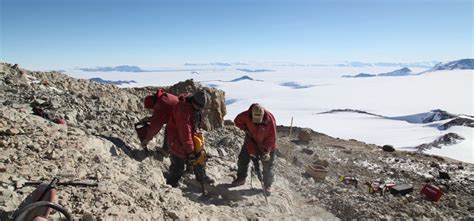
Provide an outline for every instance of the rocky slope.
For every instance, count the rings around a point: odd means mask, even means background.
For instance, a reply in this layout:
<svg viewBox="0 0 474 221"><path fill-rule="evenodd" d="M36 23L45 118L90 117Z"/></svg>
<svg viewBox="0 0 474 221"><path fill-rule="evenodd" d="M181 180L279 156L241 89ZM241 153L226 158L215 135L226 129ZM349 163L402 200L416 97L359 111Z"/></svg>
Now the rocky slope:
<svg viewBox="0 0 474 221"><path fill-rule="evenodd" d="M213 97L212 108L206 111L206 143L209 154L208 173L218 181L215 187L207 187L209 194L206 198L201 196L199 187L188 173L179 188L172 188L164 183L164 175L169 165L169 159L163 158L153 150L162 144L162 131L153 142L151 152L140 148L132 125L146 114L140 102L145 95L153 92L156 88L120 88L110 85L102 85L86 80L73 79L57 72L43 73L24 70L10 64L0 64L0 153L0 220L7 220L17 206L35 187L25 186L26 181L48 180L57 175L65 181L71 180L98 183L98 187L60 187L58 194L60 204L68 208L76 218L89 216L120 220L161 219L216 219L220 220L237 219L304 219L327 220L359 218L388 219L397 217L402 219L417 218L462 219L471 220L474 209L474 165L443 158L399 151L389 153L382 151L381 147L352 140L342 140L308 130L293 128L291 134L288 127L280 126L278 130L279 151L275 166L276 181L267 206L260 191L256 177L248 178L246 185L236 188L227 187L236 172L236 159L245 135L230 123L224 124L225 107L224 92L207 88ZM381 178L401 183L411 183L414 187L414 193L403 196L369 194L363 182ZM419 193L422 184L427 180L441 187L446 193L437 204L422 197ZM327 165L328 173L325 179L317 180L305 174L304 166L315 161ZM165 89L174 93L192 91L201 86L196 82L186 81ZM356 176L360 183L357 187L341 183L337 178L342 175ZM43 108L48 114L42 117L33 114L32 106ZM439 179L440 172L449 174L449 179ZM55 120L63 118L66 124L57 124Z"/></svg>

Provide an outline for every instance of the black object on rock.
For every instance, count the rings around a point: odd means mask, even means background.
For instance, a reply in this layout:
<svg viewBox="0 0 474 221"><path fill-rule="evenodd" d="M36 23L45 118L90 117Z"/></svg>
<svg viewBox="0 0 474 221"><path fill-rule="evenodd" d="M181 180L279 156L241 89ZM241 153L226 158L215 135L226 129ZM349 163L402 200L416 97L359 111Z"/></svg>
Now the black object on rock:
<svg viewBox="0 0 474 221"><path fill-rule="evenodd" d="M301 151L301 152L306 154L311 155L314 153L314 150L313 150L309 148L303 148Z"/></svg>
<svg viewBox="0 0 474 221"><path fill-rule="evenodd" d="M390 193L395 195L397 194L404 195L413 192L413 186L409 184L398 184L390 188Z"/></svg>
<svg viewBox="0 0 474 221"><path fill-rule="evenodd" d="M448 172L444 171L439 171L439 178L442 179L448 179L449 181L450 178L450 174L449 176Z"/></svg>
<svg viewBox="0 0 474 221"><path fill-rule="evenodd" d="M391 145L385 145L381 148L385 151L388 152L394 152L395 150L393 146Z"/></svg>

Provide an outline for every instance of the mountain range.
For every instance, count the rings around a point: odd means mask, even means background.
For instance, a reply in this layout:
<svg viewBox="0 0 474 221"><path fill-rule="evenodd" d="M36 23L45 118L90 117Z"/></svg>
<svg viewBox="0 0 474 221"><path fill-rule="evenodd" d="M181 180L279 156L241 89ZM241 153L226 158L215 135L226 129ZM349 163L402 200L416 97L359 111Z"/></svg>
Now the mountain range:
<svg viewBox="0 0 474 221"><path fill-rule="evenodd" d="M104 67L86 68L80 68L78 69L84 71L89 72L109 72L113 71L122 72L146 72L146 70L144 70L137 66L121 65L120 66L108 67Z"/></svg>
<svg viewBox="0 0 474 221"><path fill-rule="evenodd" d="M405 67L405 68L394 70L396 71L386 72L387 73L374 74L362 73L355 75L345 75L341 77L351 78L355 78L374 77L378 76L382 77L399 76L404 76L411 75L413 74L411 69Z"/></svg>
<svg viewBox="0 0 474 221"><path fill-rule="evenodd" d="M448 62L439 63L430 69L426 71L417 74L424 74L424 73L437 71L444 70L474 70L474 59L463 59L459 60ZM389 72L376 74L362 73L361 73L354 75L344 75L341 77L350 78L361 78L381 76L381 77L394 76L405 76L414 75L417 73L413 73L411 69L404 67L404 68Z"/></svg>

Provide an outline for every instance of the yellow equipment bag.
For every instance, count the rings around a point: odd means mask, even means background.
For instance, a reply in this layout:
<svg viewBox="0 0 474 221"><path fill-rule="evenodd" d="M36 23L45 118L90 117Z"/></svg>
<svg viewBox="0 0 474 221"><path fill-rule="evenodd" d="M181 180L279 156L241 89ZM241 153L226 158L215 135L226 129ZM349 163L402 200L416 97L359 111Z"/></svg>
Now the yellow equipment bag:
<svg viewBox="0 0 474 221"><path fill-rule="evenodd" d="M196 155L197 159L193 162L193 166L200 165L204 165L207 159L207 155L205 150L204 149L204 138L202 134L203 133L197 133L193 136L194 150L194 154Z"/></svg>
<svg viewBox="0 0 474 221"><path fill-rule="evenodd" d="M201 133L196 133L194 136L193 134L194 151L194 153L199 153L202 148L203 150L204 140L204 139Z"/></svg>

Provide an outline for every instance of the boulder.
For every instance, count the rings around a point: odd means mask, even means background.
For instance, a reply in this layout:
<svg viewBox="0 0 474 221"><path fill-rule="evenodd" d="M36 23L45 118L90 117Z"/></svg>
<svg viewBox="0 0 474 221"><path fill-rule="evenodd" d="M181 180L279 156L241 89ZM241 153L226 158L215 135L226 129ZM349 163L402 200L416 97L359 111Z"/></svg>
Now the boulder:
<svg viewBox="0 0 474 221"><path fill-rule="evenodd" d="M222 128L224 124L224 116L226 115L225 96L225 92L221 90L213 88L202 87L200 83L191 79L184 81L180 82L172 86L165 90L173 94L178 95L185 93L192 93L198 90L202 89L206 91L210 96L210 102L207 106L203 111L203 116L201 125L203 129L210 131L218 128Z"/></svg>
<svg viewBox="0 0 474 221"><path fill-rule="evenodd" d="M307 154L308 155L312 155L314 152L315 151L309 148L304 148L300 151L303 153Z"/></svg>
<svg viewBox="0 0 474 221"><path fill-rule="evenodd" d="M299 132L298 136L298 140L303 143L309 143L312 139L312 134L311 136L312 130L308 128L304 128Z"/></svg>
<svg viewBox="0 0 474 221"><path fill-rule="evenodd" d="M394 152L395 150L395 148L391 145L385 145L382 147L383 151L390 152Z"/></svg>
<svg viewBox="0 0 474 221"><path fill-rule="evenodd" d="M234 120L228 120L230 119L224 121L224 125L230 126L234 126L236 124L232 121Z"/></svg>

